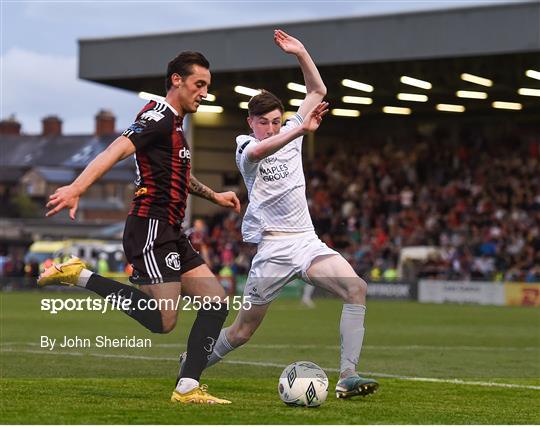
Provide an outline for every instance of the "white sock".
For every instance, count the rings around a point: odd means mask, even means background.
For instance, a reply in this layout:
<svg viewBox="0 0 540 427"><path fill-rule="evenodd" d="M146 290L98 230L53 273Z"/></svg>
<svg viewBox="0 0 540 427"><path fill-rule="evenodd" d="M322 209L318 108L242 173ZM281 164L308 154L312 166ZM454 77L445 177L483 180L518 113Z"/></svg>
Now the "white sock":
<svg viewBox="0 0 540 427"><path fill-rule="evenodd" d="M93 273L92 271L86 269L82 269L79 275L79 277L76 285L80 287L86 287L88 281L90 277Z"/></svg>
<svg viewBox="0 0 540 427"><path fill-rule="evenodd" d="M366 308L365 305L357 304L344 304L343 306L340 324L341 351L340 368L340 373L355 373L359 359L365 330L364 327L364 320Z"/></svg>
<svg viewBox="0 0 540 427"><path fill-rule="evenodd" d="M304 286L302 299L305 300L311 300L315 289L316 288L312 285L307 284Z"/></svg>
<svg viewBox="0 0 540 427"><path fill-rule="evenodd" d="M222 360L225 355L232 351L235 347L232 346L227 339L226 332L227 328L222 329L214 347L212 354L208 358L207 368L217 363Z"/></svg>
<svg viewBox="0 0 540 427"><path fill-rule="evenodd" d="M181 378L176 387L176 391L183 394L188 392L199 386L199 382L197 380L190 378Z"/></svg>

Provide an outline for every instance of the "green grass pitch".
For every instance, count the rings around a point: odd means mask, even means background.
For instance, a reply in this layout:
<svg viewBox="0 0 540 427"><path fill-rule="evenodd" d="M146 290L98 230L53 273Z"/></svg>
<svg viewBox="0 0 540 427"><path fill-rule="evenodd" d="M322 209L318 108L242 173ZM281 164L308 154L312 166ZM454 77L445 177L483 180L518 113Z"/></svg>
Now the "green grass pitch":
<svg viewBox="0 0 540 427"><path fill-rule="evenodd" d="M54 315L39 310L41 298L84 298L86 293L1 292L0 424L393 424L540 424L540 310L536 308L437 305L390 301L369 301L360 371L381 381L378 394L364 398L338 400L332 391L336 381L339 356L339 320L342 303L332 299L317 300L317 309L311 310L301 307L297 299L280 299L274 303L261 327L250 343L230 354L227 361L207 370L201 382L209 384L211 393L234 401L230 406L175 405L169 402L177 369L177 356L185 347L186 337L194 317L194 312L181 312L177 328L168 335L152 335L122 313L103 314L86 311L64 312ZM279 401L276 382L284 366L296 360L310 360L325 368L331 381L328 400L319 408L290 408ZM41 335L62 339L64 335L94 338L98 335L120 338L126 335L152 339L152 348L88 348L48 350L40 347ZM228 323L235 317L232 311Z"/></svg>

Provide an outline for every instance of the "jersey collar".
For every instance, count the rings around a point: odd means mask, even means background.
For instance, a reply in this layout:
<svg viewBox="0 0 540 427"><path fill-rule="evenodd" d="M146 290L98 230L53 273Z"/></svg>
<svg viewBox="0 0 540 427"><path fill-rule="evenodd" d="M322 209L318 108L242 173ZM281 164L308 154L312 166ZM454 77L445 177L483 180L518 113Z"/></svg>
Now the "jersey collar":
<svg viewBox="0 0 540 427"><path fill-rule="evenodd" d="M171 109L173 113L177 116L179 116L179 114L169 103L164 100L162 102L166 105L167 105L169 109Z"/></svg>

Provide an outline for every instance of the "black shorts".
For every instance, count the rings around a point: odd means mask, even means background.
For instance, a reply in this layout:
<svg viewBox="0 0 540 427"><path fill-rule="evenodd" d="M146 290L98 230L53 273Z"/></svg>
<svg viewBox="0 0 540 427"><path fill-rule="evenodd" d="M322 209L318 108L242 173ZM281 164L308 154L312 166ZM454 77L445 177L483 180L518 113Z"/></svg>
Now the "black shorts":
<svg viewBox="0 0 540 427"><path fill-rule="evenodd" d="M131 283L142 285L157 284L167 282L180 282L180 275L206 263L193 248L186 235L182 233L180 225L172 225L165 221L149 218L143 218L130 215L126 221L123 238L123 245L127 260L133 267L133 272L129 279Z"/></svg>

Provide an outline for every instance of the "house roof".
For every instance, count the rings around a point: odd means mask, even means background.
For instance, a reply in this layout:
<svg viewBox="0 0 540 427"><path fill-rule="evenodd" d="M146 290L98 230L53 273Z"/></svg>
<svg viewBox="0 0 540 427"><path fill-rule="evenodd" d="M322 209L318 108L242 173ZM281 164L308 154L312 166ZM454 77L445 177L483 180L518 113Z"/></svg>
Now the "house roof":
<svg viewBox="0 0 540 427"><path fill-rule="evenodd" d="M70 182L102 151L111 143L111 137L98 137L90 135L65 135L47 137L31 135L0 135L0 182L17 182L29 169L34 169L48 181L54 183L65 183ZM105 181L122 182L131 182L134 178L134 163L131 158L127 158L117 164L106 174L101 179Z"/></svg>

